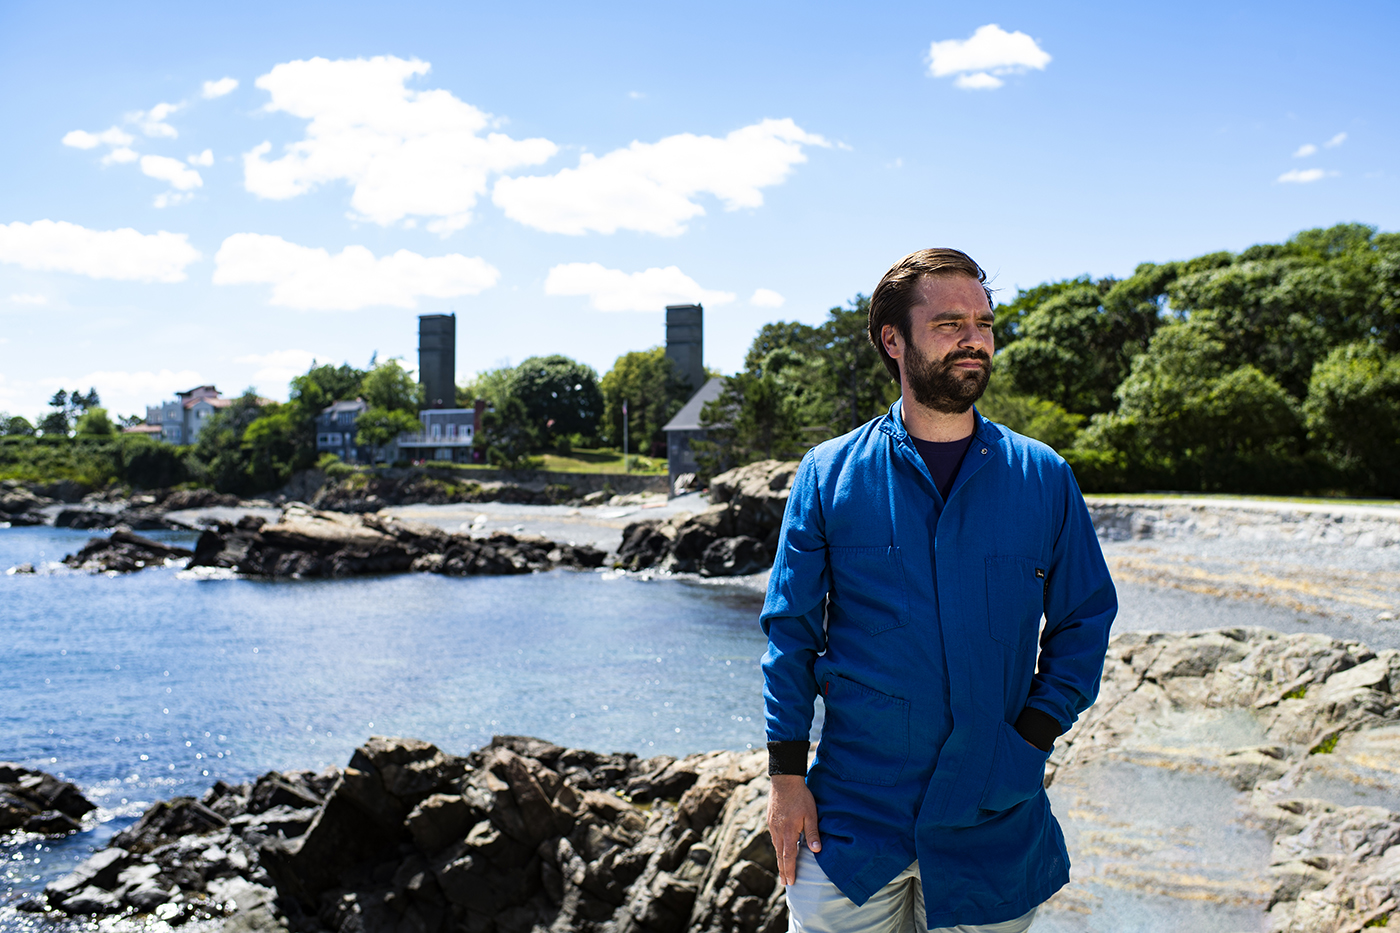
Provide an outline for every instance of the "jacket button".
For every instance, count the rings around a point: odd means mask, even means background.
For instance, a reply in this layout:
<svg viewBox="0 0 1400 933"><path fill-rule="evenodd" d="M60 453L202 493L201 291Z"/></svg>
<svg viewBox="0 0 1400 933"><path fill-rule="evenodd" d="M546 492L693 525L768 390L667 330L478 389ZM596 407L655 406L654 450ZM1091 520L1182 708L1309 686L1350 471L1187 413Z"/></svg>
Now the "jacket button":
<svg viewBox="0 0 1400 933"><path fill-rule="evenodd" d="M989 452L987 448L982 448L981 450L981 454L985 455Z"/></svg>

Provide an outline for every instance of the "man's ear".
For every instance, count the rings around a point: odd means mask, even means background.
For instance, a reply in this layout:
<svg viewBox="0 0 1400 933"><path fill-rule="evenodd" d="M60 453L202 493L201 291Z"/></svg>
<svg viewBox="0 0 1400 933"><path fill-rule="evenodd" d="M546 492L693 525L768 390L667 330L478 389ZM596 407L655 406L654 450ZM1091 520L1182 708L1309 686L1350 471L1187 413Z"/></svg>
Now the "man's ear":
<svg viewBox="0 0 1400 933"><path fill-rule="evenodd" d="M903 337L898 328L891 324L887 324L882 326L881 335L881 341L888 355L895 360L902 358L903 348Z"/></svg>

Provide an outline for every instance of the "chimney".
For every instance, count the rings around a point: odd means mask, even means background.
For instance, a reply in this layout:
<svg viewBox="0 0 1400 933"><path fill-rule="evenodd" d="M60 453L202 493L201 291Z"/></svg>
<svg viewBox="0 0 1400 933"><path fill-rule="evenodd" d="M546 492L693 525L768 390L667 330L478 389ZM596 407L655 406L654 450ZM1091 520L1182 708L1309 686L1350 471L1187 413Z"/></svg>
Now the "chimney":
<svg viewBox="0 0 1400 933"><path fill-rule="evenodd" d="M426 408L455 408L455 314L419 315L419 381L424 390Z"/></svg>
<svg viewBox="0 0 1400 933"><path fill-rule="evenodd" d="M666 309L666 357L673 362L678 379L689 382L690 393L698 391L705 383L703 360L703 307L698 304L668 305Z"/></svg>

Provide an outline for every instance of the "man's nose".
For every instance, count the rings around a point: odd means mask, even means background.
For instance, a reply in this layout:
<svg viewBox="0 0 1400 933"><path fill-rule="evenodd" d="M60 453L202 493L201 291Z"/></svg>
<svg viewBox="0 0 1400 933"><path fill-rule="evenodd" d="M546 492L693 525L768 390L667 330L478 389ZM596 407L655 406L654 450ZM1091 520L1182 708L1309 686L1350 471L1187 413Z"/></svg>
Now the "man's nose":
<svg viewBox="0 0 1400 933"><path fill-rule="evenodd" d="M959 335L959 346L963 348L985 348L989 341L989 336L979 325L975 320L964 327Z"/></svg>

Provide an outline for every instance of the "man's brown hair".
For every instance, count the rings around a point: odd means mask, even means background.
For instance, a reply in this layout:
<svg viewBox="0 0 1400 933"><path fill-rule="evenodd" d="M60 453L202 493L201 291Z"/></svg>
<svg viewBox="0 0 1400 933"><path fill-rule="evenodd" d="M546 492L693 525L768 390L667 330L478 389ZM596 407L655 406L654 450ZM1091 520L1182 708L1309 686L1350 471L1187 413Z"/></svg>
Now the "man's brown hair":
<svg viewBox="0 0 1400 933"><path fill-rule="evenodd" d="M986 273L975 261L959 250L948 248L930 248L911 253L892 265L879 282L869 304L869 338L879 353L885 366L895 381L900 381L898 364L886 351L881 338L883 326L894 325L907 342L911 341L910 310L918 284L923 277L966 276L981 282L991 308L992 292L986 285Z"/></svg>

